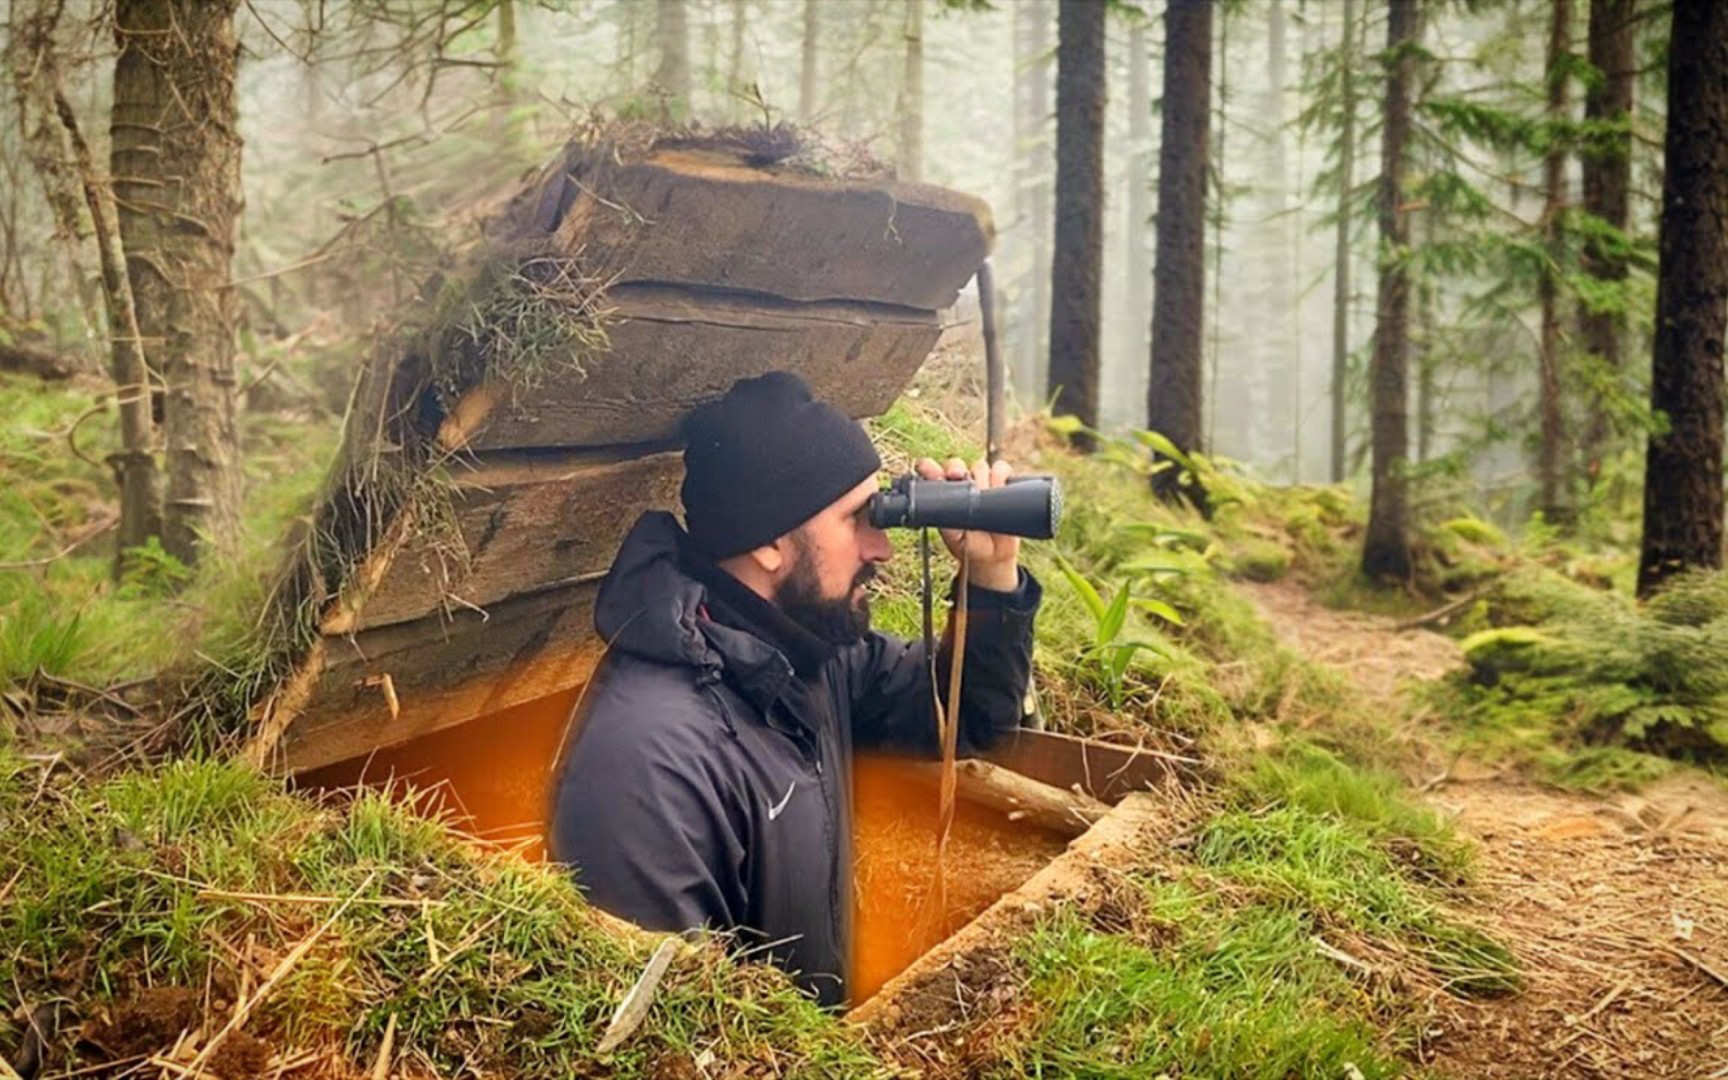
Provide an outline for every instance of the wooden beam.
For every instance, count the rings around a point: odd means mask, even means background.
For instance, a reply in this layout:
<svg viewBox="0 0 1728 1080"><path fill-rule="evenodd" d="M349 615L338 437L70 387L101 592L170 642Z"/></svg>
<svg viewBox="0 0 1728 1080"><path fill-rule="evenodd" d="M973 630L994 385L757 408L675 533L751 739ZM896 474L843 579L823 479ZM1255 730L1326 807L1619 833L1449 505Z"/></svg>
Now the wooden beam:
<svg viewBox="0 0 1728 1080"><path fill-rule="evenodd" d="M616 285L607 290L616 318L608 327L609 351L586 362L580 376L551 380L532 395L512 396L494 384L477 387L458 401L439 436L447 448L585 447L678 441L680 422L693 407L721 396L736 380L777 369L800 373L817 396L856 417L880 414L892 404L937 342L943 322L932 312L839 301L795 303L653 285Z"/></svg>
<svg viewBox="0 0 1728 1080"><path fill-rule="evenodd" d="M620 282L658 282L762 293L802 302L846 298L935 311L950 306L994 245L994 226L987 203L973 196L932 186L879 180L847 181L792 169L754 166L735 150L663 149L640 161L618 164L607 148L566 164L567 204L554 238L558 250L583 252L585 265Z"/></svg>
<svg viewBox="0 0 1728 1080"><path fill-rule="evenodd" d="M609 567L624 536L644 510L676 508L683 471L679 454L664 453L621 461L593 460L572 453L487 459L451 466L453 521L426 524L394 558L357 616L352 629L363 630L463 609L487 609L511 596L533 592L551 583L601 574Z"/></svg>
<svg viewBox="0 0 1728 1080"><path fill-rule="evenodd" d="M438 615L364 631L344 639L326 639L326 661L309 701L278 739L274 763L292 773L356 757L576 686L587 680L604 651L592 628L592 613L599 582L585 580L504 601L484 613L464 611L447 620Z"/></svg>

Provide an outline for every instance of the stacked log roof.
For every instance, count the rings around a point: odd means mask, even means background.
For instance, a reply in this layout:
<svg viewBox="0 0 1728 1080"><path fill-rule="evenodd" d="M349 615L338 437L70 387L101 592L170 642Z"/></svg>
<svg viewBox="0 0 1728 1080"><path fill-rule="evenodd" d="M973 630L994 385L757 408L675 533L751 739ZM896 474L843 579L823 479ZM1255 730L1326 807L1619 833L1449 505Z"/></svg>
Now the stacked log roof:
<svg viewBox="0 0 1728 1080"><path fill-rule="evenodd" d="M456 279L438 283L419 323L381 348L360 378L330 490L277 602L301 609L292 660L252 712L251 757L293 771L347 759L583 683L603 651L592 630L592 600L627 528L647 508L676 509L681 473L677 431L684 415L740 378L779 368L799 372L819 395L859 418L882 413L902 391L941 335L945 312L988 253L994 235L987 205L962 193L883 178L822 175L783 159L797 139L773 133L641 142L632 150L609 138L580 138L515 194Z"/></svg>

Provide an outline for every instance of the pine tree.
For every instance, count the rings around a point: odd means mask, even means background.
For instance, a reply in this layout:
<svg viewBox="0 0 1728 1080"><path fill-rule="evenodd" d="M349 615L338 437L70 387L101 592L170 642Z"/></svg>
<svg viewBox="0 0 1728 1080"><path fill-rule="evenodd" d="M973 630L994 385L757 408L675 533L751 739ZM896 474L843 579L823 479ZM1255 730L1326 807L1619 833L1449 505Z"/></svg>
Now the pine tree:
<svg viewBox="0 0 1728 1080"><path fill-rule="evenodd" d="M806 124L813 121L817 111L820 13L819 0L805 0L803 10L801 49L799 116Z"/></svg>
<svg viewBox="0 0 1728 1080"><path fill-rule="evenodd" d="M1539 381L1540 443L1538 457L1539 504L1548 522L1566 521L1571 512L1562 502L1565 433L1560 371L1561 275L1565 260L1562 218L1566 205L1564 184L1569 142L1560 136L1568 118L1570 26L1572 13L1570 0L1550 0L1550 18L1545 70L1547 117L1550 131L1543 154L1544 198L1541 225L1546 256L1540 271Z"/></svg>
<svg viewBox="0 0 1728 1080"><path fill-rule="evenodd" d="M1048 392L1058 416L1073 416L1090 428L1098 423L1103 215L1103 149L1106 88L1104 0L1060 0L1057 63L1057 151L1055 240L1052 264ZM1076 445L1090 450L1091 438L1081 436Z"/></svg>
<svg viewBox="0 0 1728 1080"><path fill-rule="evenodd" d="M1714 0L1674 0L1668 66L1668 126L1666 130L1657 312L1651 381L1651 406L1667 417L1667 430L1650 435L1646 461L1643 538L1638 583L1639 596L1649 596L1670 576L1688 569L1721 567L1724 530L1723 471L1724 348L1728 334L1728 122L1728 6Z"/></svg>
<svg viewBox="0 0 1728 1080"><path fill-rule="evenodd" d="M1580 336L1586 356L1601 366L1597 387L1617 379L1624 365L1622 350L1626 318L1623 285L1628 277L1631 162L1631 121L1636 73L1633 33L1637 0L1590 0L1588 46L1591 77L1585 99L1586 134L1581 146L1583 210L1594 219L1594 228L1584 244L1582 268L1598 285L1594 300L1584 303L1580 319ZM1587 478L1595 479L1611 432L1600 389L1590 394L1585 431L1581 441Z"/></svg>
<svg viewBox="0 0 1728 1080"><path fill-rule="evenodd" d="M1052 218L1051 183L1049 28L1052 20L1048 0L1025 0L1015 6L1016 70L1016 157L1018 162L1016 190L1021 206L1019 216L1028 231L1031 252L1025 284L1020 290L1017 357L1014 369L1015 384L1022 396L1034 399L1028 404L1037 404L1046 382Z"/></svg>
<svg viewBox="0 0 1728 1080"><path fill-rule="evenodd" d="M1372 579L1407 580L1413 571L1408 519L1407 490L1408 443L1407 420L1410 286L1407 253L1411 236L1405 204L1408 148L1412 122L1411 98L1415 80L1415 53L1419 16L1416 0L1390 0L1385 64L1387 72L1381 140L1381 170L1377 188L1381 256L1373 356L1370 369L1372 444L1372 484L1370 513L1363 554L1363 571Z"/></svg>
<svg viewBox="0 0 1728 1080"><path fill-rule="evenodd" d="M1168 4L1165 14L1166 32L1150 372L1147 406L1148 425L1184 452L1199 451L1203 441L1202 338L1204 321L1206 189L1209 143L1213 3L1209 0ZM1154 474L1153 487L1166 498L1181 492L1197 498L1201 493L1178 485L1179 471L1171 467Z"/></svg>
<svg viewBox="0 0 1728 1080"><path fill-rule="evenodd" d="M655 41L659 59L653 82L662 118L681 119L689 117L691 104L691 87L687 11L687 0L657 0L657 16L655 24Z"/></svg>
<svg viewBox="0 0 1728 1080"><path fill-rule="evenodd" d="M920 181L923 173L923 133L924 111L923 68L923 0L905 0L904 52L896 159L897 175L903 180Z"/></svg>

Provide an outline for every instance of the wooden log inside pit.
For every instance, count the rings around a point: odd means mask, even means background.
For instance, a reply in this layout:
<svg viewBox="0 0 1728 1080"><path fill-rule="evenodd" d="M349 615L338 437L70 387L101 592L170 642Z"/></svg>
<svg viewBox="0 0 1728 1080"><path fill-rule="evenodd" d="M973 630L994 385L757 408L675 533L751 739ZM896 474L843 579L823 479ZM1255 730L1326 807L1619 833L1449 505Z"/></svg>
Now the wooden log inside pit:
<svg viewBox="0 0 1728 1080"><path fill-rule="evenodd" d="M530 235L557 220L554 250L583 253L585 264L601 276L623 283L656 282L768 294L802 302L848 299L934 311L949 307L993 246L994 228L987 204L972 196L927 185L878 180L850 181L785 167L751 165L747 151L724 148L660 148L637 160L619 161L612 147L575 148L557 172L544 174L538 216L515 226Z"/></svg>
<svg viewBox="0 0 1728 1080"><path fill-rule="evenodd" d="M347 638L324 638L323 668L304 711L285 730L268 764L295 772L353 758L585 683L604 651L591 626L598 581L582 581L503 601L484 613L462 611L447 621L440 614L358 633Z"/></svg>
<svg viewBox="0 0 1728 1080"><path fill-rule="evenodd" d="M354 628L362 630L460 610L486 609L508 597L541 589L550 583L599 574L608 569L622 539L643 510L674 508L683 474L680 455L664 453L616 462L569 454L489 457L474 463L451 465L453 520L419 529L394 559L355 619Z"/></svg>
<svg viewBox="0 0 1728 1080"><path fill-rule="evenodd" d="M1109 812L1110 806L1081 791L1071 791L1045 784L983 760L964 759L956 762L956 794L962 800L1000 811L1011 820L1070 838L1080 836ZM940 763L907 761L908 772L934 787L940 784Z"/></svg>
<svg viewBox="0 0 1728 1080"><path fill-rule="evenodd" d="M852 302L797 303L654 286L619 286L606 294L615 314L608 326L609 351L588 361L581 373L550 381L531 395L513 395L486 384L468 393L456 406L439 437L447 448L585 447L674 441L682 418L696 405L720 396L734 381L776 369L799 373L815 393L855 417L874 415L889 407L933 348L943 327L935 313Z"/></svg>
<svg viewBox="0 0 1728 1080"><path fill-rule="evenodd" d="M1082 791L1104 802L1114 804L1127 793L1161 787L1167 782L1192 775L1200 765L1199 760L1159 751L1115 744L1058 733L1025 728L1003 739L985 755L991 762L1022 775L1061 789Z"/></svg>

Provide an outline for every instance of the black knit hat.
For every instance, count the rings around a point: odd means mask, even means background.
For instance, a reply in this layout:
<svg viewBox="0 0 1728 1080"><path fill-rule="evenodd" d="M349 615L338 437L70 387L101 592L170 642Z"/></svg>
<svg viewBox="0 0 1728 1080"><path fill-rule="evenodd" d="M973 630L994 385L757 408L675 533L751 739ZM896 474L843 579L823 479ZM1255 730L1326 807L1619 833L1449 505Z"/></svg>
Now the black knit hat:
<svg viewBox="0 0 1728 1080"><path fill-rule="evenodd" d="M721 399L700 406L685 419L685 477L681 491L690 537L714 559L726 558L765 545L796 528L882 467L879 455L861 426L833 406L814 400L807 384L796 374L778 371L736 382Z"/></svg>

